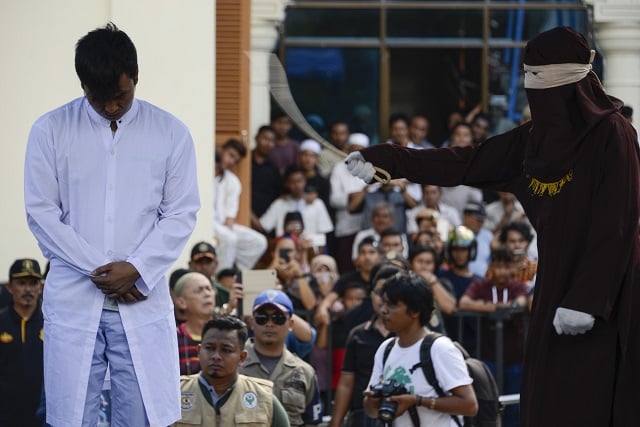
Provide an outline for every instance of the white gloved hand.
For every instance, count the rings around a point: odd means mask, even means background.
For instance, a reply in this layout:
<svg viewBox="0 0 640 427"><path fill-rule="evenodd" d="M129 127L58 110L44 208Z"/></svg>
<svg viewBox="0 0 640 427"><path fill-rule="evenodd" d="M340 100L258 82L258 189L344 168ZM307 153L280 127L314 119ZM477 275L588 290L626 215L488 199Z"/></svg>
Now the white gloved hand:
<svg viewBox="0 0 640 427"><path fill-rule="evenodd" d="M582 334L588 331L593 327L595 320L594 316L590 314L570 309L559 307L556 311L553 321L553 325L558 335L564 334L575 335Z"/></svg>
<svg viewBox="0 0 640 427"><path fill-rule="evenodd" d="M365 182L370 183L373 178L375 174L375 170L372 164L366 161L360 152L354 151L346 157L345 161L348 170L351 174L364 180Z"/></svg>

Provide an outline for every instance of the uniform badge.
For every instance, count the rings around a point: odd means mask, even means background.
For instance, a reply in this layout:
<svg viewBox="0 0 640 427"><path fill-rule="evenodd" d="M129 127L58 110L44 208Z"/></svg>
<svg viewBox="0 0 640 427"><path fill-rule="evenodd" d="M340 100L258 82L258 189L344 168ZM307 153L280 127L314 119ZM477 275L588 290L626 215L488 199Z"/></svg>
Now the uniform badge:
<svg viewBox="0 0 640 427"><path fill-rule="evenodd" d="M256 395L252 392L249 392L245 393L242 400L245 407L251 409L256 407L258 403L258 399Z"/></svg>
<svg viewBox="0 0 640 427"><path fill-rule="evenodd" d="M41 327L39 334L39 338L42 342L44 339L44 331Z"/></svg>
<svg viewBox="0 0 640 427"><path fill-rule="evenodd" d="M0 342L4 344L7 344L13 341L13 336L6 332L2 332L4 333L0 334Z"/></svg>
<svg viewBox="0 0 640 427"><path fill-rule="evenodd" d="M188 411L192 409L194 405L193 401L195 394L195 393L182 392L181 397L181 409L184 411Z"/></svg>

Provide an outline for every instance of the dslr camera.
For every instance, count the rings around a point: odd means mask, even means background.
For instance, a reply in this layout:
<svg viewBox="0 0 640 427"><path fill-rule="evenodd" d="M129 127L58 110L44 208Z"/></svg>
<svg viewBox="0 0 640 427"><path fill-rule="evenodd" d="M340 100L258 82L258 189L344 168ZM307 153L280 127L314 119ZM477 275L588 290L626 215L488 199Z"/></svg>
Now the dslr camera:
<svg viewBox="0 0 640 427"><path fill-rule="evenodd" d="M406 388L395 380L391 379L384 382L371 386L370 388L373 393L373 397L382 398L378 411L378 418L386 423L394 420L398 404L395 402L386 400L387 397L398 395L407 394L408 392Z"/></svg>

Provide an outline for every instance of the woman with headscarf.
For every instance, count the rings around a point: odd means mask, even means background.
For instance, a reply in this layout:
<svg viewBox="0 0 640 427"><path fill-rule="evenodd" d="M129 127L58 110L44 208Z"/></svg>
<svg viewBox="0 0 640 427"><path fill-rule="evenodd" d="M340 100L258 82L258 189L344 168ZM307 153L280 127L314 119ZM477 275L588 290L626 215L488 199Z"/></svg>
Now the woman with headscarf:
<svg viewBox="0 0 640 427"><path fill-rule="evenodd" d="M389 172L392 178L404 177L414 182L451 186L461 184L513 193L519 199L538 234L539 264L524 366L521 399L521 426L628 426L636 416L636 406L640 399L640 282L640 240L638 236L640 157L635 131L619 112L623 102L607 95L591 67L593 54L583 36L571 28L561 27L540 34L527 44L524 55L525 86L532 114L532 121L474 147L431 150L414 150L383 144L349 156L348 166L354 175L370 181L375 172L373 165Z"/></svg>

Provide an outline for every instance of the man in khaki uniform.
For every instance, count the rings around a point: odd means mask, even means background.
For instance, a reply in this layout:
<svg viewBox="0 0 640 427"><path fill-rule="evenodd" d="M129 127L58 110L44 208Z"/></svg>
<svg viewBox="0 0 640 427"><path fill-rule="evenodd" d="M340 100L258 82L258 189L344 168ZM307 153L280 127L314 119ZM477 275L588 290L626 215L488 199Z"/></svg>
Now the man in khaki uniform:
<svg viewBox="0 0 640 427"><path fill-rule="evenodd" d="M291 426L298 426L319 424L322 420L322 412L315 369L286 349L285 342L289 330L293 324L292 316L293 312L292 302L286 294L277 290L267 290L256 296L253 307L253 327L255 338L247 344L246 348L248 355L240 371L244 375L266 379L273 381L274 393L285 409L289 418Z"/></svg>
<svg viewBox="0 0 640 427"><path fill-rule="evenodd" d="M274 395L271 381L239 375L237 370L247 356L244 346L248 335L246 325L240 320L231 316L224 316L208 321L203 328L200 352L201 373L181 377L181 403L182 419L173 426L227 426L247 424L259 426L290 427L286 412Z"/></svg>

